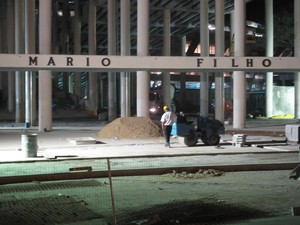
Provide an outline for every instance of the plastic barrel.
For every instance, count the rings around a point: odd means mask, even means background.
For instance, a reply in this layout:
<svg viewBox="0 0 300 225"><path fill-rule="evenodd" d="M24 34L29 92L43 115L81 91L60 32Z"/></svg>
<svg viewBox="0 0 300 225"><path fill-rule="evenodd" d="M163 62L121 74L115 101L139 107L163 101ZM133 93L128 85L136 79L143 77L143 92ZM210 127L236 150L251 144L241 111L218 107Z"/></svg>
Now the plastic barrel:
<svg viewBox="0 0 300 225"><path fill-rule="evenodd" d="M22 150L24 157L36 157L37 155L38 146L37 143L37 134L22 134L21 139L22 146Z"/></svg>

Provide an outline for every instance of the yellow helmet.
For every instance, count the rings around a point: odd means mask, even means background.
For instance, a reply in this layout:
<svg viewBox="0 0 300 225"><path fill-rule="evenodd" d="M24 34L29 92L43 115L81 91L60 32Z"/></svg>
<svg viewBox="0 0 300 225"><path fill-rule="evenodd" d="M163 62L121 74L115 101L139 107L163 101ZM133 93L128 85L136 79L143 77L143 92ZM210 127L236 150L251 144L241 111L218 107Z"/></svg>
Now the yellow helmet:
<svg viewBox="0 0 300 225"><path fill-rule="evenodd" d="M164 110L168 110L170 108L168 106L164 106L163 109Z"/></svg>

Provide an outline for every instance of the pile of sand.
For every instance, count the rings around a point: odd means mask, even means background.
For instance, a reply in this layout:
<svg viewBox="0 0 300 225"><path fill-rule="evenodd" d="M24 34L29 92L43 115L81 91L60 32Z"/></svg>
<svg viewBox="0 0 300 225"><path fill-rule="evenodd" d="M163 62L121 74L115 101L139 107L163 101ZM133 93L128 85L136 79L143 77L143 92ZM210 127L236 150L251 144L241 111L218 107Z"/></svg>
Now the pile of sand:
<svg viewBox="0 0 300 225"><path fill-rule="evenodd" d="M150 138L161 137L162 135L161 129L159 125L155 124L150 118L146 117L128 117L124 118L118 118L108 124L98 132L97 137L102 138L115 138L113 137L132 139L145 139Z"/></svg>

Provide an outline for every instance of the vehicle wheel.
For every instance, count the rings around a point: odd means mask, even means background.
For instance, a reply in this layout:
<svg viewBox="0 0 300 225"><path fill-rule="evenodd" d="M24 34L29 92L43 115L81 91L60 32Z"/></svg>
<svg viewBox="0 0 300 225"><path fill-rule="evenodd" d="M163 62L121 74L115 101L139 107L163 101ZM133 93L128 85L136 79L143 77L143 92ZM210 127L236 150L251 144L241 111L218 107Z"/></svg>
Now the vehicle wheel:
<svg viewBox="0 0 300 225"><path fill-rule="evenodd" d="M191 130L188 135L184 137L184 144L190 147L195 145L198 141L197 135L196 134L194 130Z"/></svg>
<svg viewBox="0 0 300 225"><path fill-rule="evenodd" d="M209 145L218 145L220 141L220 137L217 135L214 134L212 135L207 139L209 140L207 140Z"/></svg>
<svg viewBox="0 0 300 225"><path fill-rule="evenodd" d="M202 137L201 140L205 145L209 145L208 139L206 137Z"/></svg>

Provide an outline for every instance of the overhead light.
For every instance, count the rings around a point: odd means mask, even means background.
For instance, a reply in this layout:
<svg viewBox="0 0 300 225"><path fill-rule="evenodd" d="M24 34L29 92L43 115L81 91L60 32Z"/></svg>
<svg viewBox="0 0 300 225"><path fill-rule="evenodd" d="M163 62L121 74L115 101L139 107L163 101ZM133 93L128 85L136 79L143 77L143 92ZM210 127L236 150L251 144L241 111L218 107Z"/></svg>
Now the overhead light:
<svg viewBox="0 0 300 225"><path fill-rule="evenodd" d="M73 17L75 16L75 11L74 10L70 10L70 16Z"/></svg>
<svg viewBox="0 0 300 225"><path fill-rule="evenodd" d="M58 10L57 12L57 16L61 17L65 15L63 15L63 10ZM70 10L70 16L73 17L75 16L75 11L74 10Z"/></svg>
<svg viewBox="0 0 300 225"><path fill-rule="evenodd" d="M215 30L216 29L214 25L209 24L208 26L209 30Z"/></svg>
<svg viewBox="0 0 300 225"><path fill-rule="evenodd" d="M58 10L57 13L58 16L63 16L63 11L62 10Z"/></svg>
<svg viewBox="0 0 300 225"><path fill-rule="evenodd" d="M258 28L259 26L259 24L255 22L251 21L247 21L247 26L255 28Z"/></svg>

